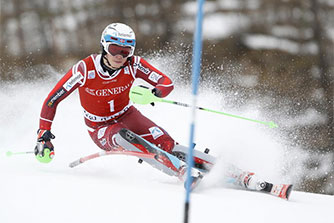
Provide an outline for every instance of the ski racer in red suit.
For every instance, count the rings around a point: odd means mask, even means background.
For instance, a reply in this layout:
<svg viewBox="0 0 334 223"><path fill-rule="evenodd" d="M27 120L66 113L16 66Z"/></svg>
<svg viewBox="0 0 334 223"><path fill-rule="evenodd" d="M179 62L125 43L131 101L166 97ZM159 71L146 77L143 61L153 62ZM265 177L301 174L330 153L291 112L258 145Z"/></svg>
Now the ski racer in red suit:
<svg viewBox="0 0 334 223"><path fill-rule="evenodd" d="M74 91L78 90L86 124L90 136L97 146L106 151L122 148L128 151L146 151L158 155L156 159L143 159L148 163L168 174L180 177L184 176L186 165L183 165L188 148L178 144L174 140L164 129L140 113L130 102L129 93L135 79L140 78L153 86L152 93L158 97L166 97L173 89L173 83L169 77L154 67L141 57L134 55L136 41L134 32L129 26L119 23L112 23L105 28L102 34L100 43L102 48L102 54L93 54L78 62L62 77L46 98L42 107L35 154L38 160L45 163L50 162L54 155L54 147L50 141L56 137L51 133L51 128L58 104ZM252 173L243 171L233 167L228 175L238 184L253 190L271 190L272 185L257 179ZM193 179L202 179L202 174L197 170L208 171L215 161L213 156L194 150L195 169L192 173Z"/></svg>
<svg viewBox="0 0 334 223"><path fill-rule="evenodd" d="M78 89L85 120L90 135L94 142L103 150L112 150L115 145L112 140L112 135L116 133L122 128L127 128L168 152L172 150L174 146L174 141L165 130L140 113L131 103L129 99L129 91L135 79L139 77L154 87L152 93L159 97L166 97L173 89L173 83L169 77L154 67L141 57L133 55L135 48L135 35L132 29L126 25L119 23L113 23L106 27L102 34L101 40L102 54L93 54L75 64L63 77L56 85L45 100L41 111L38 138L43 138L50 139L54 138L50 131L58 104L75 90Z"/></svg>

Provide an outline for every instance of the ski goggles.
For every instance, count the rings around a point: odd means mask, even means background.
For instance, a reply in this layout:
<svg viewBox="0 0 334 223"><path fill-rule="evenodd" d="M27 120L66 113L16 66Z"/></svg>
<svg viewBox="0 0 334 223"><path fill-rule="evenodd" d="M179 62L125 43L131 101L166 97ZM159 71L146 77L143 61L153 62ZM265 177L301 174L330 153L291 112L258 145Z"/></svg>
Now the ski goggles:
<svg viewBox="0 0 334 223"><path fill-rule="evenodd" d="M110 43L107 43L105 46L105 51L110 54L114 56L119 55L120 55L124 58L128 57L132 51L131 47L124 47Z"/></svg>

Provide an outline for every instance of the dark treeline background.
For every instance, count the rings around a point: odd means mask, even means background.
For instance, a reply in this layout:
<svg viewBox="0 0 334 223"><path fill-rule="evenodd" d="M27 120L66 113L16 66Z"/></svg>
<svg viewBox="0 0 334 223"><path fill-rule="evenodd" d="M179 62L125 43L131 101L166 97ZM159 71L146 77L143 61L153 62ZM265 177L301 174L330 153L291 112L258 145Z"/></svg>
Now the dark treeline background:
<svg viewBox="0 0 334 223"><path fill-rule="evenodd" d="M229 84L221 85L217 84L217 90L225 90L238 91L242 100L232 100L233 106L241 106L253 97L270 97L273 102L264 107L268 113L281 112L291 119L306 115L322 117L317 121L305 122L301 121L295 125L290 126L286 125L281 128L291 145L300 147L315 155L304 167L310 170L320 169L323 164L321 157L330 157L331 168L320 175L304 174L303 182L298 189L312 192L334 194L334 107L333 103L334 43L334 0L207 0L205 4L205 20L203 30L204 39L203 52L202 81L209 81L215 78ZM190 81L191 51L195 21L196 1L176 0L157 1L153 0L37 0L1 0L0 31L0 82L12 82L24 80L32 80L45 77L47 73L28 72L37 64L49 64L60 72L66 72L74 62L100 50L99 42L101 33L107 24L114 22L121 22L129 25L135 30L137 38L137 53L164 51L179 53L184 51L184 68L180 76L186 81ZM234 81L236 77L242 80L247 77L256 80L256 84Z"/></svg>

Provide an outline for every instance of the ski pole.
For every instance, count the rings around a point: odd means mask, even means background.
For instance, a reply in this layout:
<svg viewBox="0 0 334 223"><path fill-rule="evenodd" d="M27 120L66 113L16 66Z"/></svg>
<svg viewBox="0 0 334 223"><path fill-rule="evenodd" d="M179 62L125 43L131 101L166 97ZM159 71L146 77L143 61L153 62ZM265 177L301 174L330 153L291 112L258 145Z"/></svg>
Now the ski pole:
<svg viewBox="0 0 334 223"><path fill-rule="evenodd" d="M6 154L6 156L11 157L9 156L17 155L30 154L34 153L34 151L30 151L18 152L7 151Z"/></svg>
<svg viewBox="0 0 334 223"><path fill-rule="evenodd" d="M135 86L131 89L130 94L130 100L138 104L149 104L155 102L160 102L172 104L181 106L186 107L191 107L191 105L184 103L179 102L156 97L156 96L151 93L151 90L144 87L139 86ZM210 109L197 106L194 108L201 110L214 113L244 120L254 122L261 124L266 125L272 128L278 127L279 126L272 121L269 122L261 121L240 116L222 112L221 111L217 111Z"/></svg>

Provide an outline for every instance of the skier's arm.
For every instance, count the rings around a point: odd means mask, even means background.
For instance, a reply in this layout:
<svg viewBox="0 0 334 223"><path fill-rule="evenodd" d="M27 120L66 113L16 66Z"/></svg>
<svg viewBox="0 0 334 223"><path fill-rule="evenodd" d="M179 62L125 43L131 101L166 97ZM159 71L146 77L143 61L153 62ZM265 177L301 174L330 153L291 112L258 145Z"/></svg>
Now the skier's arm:
<svg viewBox="0 0 334 223"><path fill-rule="evenodd" d="M136 73L136 78L140 78L144 80L156 88L153 89L153 92L156 96L161 97L165 97L173 90L174 86L172 80L166 75L154 67L145 60L143 58L137 57L135 61ZM136 65L136 61L138 61L137 63Z"/></svg>
<svg viewBox="0 0 334 223"><path fill-rule="evenodd" d="M85 68L84 63L81 61L77 64L70 70L65 74L52 90L44 101L41 112L40 117L39 129L47 130L51 129L52 122L54 118L58 104L69 95L77 88L79 87L82 82L85 72Z"/></svg>
<svg viewBox="0 0 334 223"><path fill-rule="evenodd" d="M56 137L50 132L51 127L56 111L57 106L59 103L61 101L69 95L77 88L81 85L84 77L85 71L85 63L81 61L70 70L64 76L56 85L52 90L44 101L41 113L39 129L37 133L37 143L34 151L37 159L38 160L43 163L49 163L53 159L54 155L54 147L52 143L51 144L51 139L54 139Z"/></svg>

